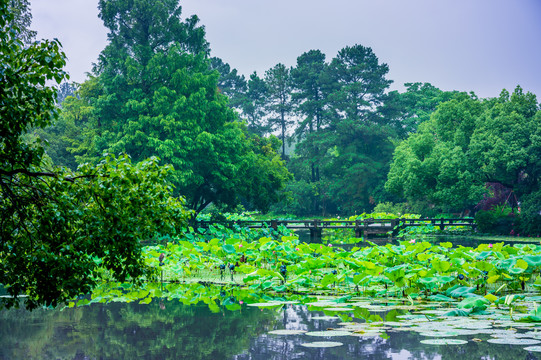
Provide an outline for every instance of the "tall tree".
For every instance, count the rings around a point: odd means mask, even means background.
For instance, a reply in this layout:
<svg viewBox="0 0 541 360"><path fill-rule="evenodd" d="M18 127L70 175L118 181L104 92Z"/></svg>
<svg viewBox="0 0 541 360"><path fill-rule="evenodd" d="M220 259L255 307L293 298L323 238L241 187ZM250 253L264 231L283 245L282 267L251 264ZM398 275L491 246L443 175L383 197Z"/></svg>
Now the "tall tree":
<svg viewBox="0 0 541 360"><path fill-rule="evenodd" d="M268 90L267 97L267 109L270 113L268 120L271 127L279 129L280 133L280 138L282 142L282 159L286 158L285 150L286 140L286 135L289 127L292 123L292 121L289 117L292 110L291 91L292 88L290 70L286 66L280 63L265 72L265 81Z"/></svg>
<svg viewBox="0 0 541 360"><path fill-rule="evenodd" d="M326 137L334 143L333 151L329 153L326 168L326 173L331 182L333 196L341 202L342 209L350 212L368 210L372 207L382 189L393 148L392 140L396 135L393 128L379 112L386 98L385 91L392 81L385 78L389 70L387 64L380 64L378 59L370 48L359 45L343 48L332 61L329 68L330 76L338 86L329 96L334 117L330 127L332 134Z"/></svg>
<svg viewBox="0 0 541 360"><path fill-rule="evenodd" d="M311 182L316 182L320 180L319 165L321 161L320 156L325 153L326 149L321 149L321 137L319 132L324 126L328 124L328 116L326 113L328 106L328 93L330 86L328 79L327 63L325 61L325 54L318 50L310 50L297 58L297 65L292 71L292 78L295 90L293 97L297 106L297 111L303 118L300 122L296 130L296 134L299 140L303 143L299 148L299 150L303 149L307 152L306 156L310 157Z"/></svg>
<svg viewBox="0 0 541 360"><path fill-rule="evenodd" d="M218 87L220 92L228 97L230 106L238 109L241 105L245 94L247 90L247 82L243 75L239 75L237 69L231 69L230 64L224 63L222 59L213 56L210 60L210 68L219 72Z"/></svg>
<svg viewBox="0 0 541 360"><path fill-rule="evenodd" d="M374 122L379 118L372 116L385 99L385 91L390 85L392 81L385 78L389 70L387 64L379 64L378 59L371 48L360 45L355 45L351 47L348 46L339 51L338 55L333 59L330 65L331 74L333 81L339 84L339 89L332 94L333 106L340 115L341 118L351 122L364 123Z"/></svg>
<svg viewBox="0 0 541 360"><path fill-rule="evenodd" d="M246 92L241 105L242 115L247 120L248 130L259 136L264 136L270 132L270 127L265 120L266 115L267 97L268 87L264 80L260 78L256 72L250 74L250 78L247 83L247 92Z"/></svg>

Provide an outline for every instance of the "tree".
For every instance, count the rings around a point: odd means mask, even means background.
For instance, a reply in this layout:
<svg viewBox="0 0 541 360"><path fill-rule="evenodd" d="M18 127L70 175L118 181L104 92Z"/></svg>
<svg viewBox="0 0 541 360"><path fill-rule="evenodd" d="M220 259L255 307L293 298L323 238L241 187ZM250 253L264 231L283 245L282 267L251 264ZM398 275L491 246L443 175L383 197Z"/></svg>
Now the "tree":
<svg viewBox="0 0 541 360"><path fill-rule="evenodd" d="M75 96L75 94L77 90L78 84L74 83L64 82L58 86L57 95L57 99L56 101L59 106L62 106L62 102L69 96Z"/></svg>
<svg viewBox="0 0 541 360"><path fill-rule="evenodd" d="M290 70L282 64L278 64L265 72L265 81L268 90L267 95L267 109L270 113L268 121L272 128L278 128L280 132L280 138L282 142L282 159L286 158L285 150L286 134L289 126L292 122L288 117L292 111L291 94L291 79Z"/></svg>
<svg viewBox="0 0 541 360"><path fill-rule="evenodd" d="M379 112L386 98L385 91L392 82L385 77L389 69L386 64L380 64L372 49L359 45L342 49L332 61L329 68L329 76L337 86L329 96L333 116L326 139L333 145L328 148L325 169L326 176L330 181L331 197L339 201L342 211L352 212L370 210L382 189L393 148L392 139L396 137L396 131Z"/></svg>
<svg viewBox="0 0 541 360"><path fill-rule="evenodd" d="M292 96L297 104L297 110L304 118L299 124L295 132L301 144L298 149L306 151L305 157L311 158L310 162L311 182L316 182L320 181L319 164L321 161L321 156L325 153L326 149L320 149L321 145L320 132L324 126L328 125L327 116L326 112L328 108L328 94L330 86L328 83L328 66L325 60L325 56L320 50L310 50L297 58L297 66L291 71L294 87L296 91Z"/></svg>
<svg viewBox="0 0 541 360"><path fill-rule="evenodd" d="M408 83L404 84L407 90L402 93L395 91L389 92L385 100L385 104L381 111L384 117L386 117L396 128L400 138L404 138L408 135L416 131L420 124L427 121L440 103L450 100L460 93L457 91L443 91L428 83Z"/></svg>
<svg viewBox="0 0 541 360"><path fill-rule="evenodd" d="M157 155L163 163L175 166L171 178L177 194L186 196L188 205L198 213L210 204L234 206L242 196L248 201L254 200L255 192L246 193L248 178L241 176L246 159L254 159L253 143L249 140L246 129L229 106L227 97L218 88L220 73L212 69L208 57L208 44L204 38L204 29L197 26L197 16L182 21L178 1L163 0L151 2L140 0L120 1L100 1L100 16L110 31L108 44L101 54L95 73L96 86L90 86L95 90L80 98L91 108L93 126L87 127L77 151L83 151L80 161L95 161L104 152L129 154L135 162ZM269 181L263 183L277 188L267 188L260 193L272 193L282 186L279 182Z"/></svg>
<svg viewBox="0 0 541 360"><path fill-rule="evenodd" d="M247 82L243 75L239 75L237 69L231 69L230 65L224 62L219 58L213 56L210 60L210 68L219 72L218 87L219 91L229 98L229 103L232 108L240 108L245 94L247 90Z"/></svg>
<svg viewBox="0 0 541 360"><path fill-rule="evenodd" d="M468 208L472 209L481 200L486 192L486 183L498 183L513 191L520 202L522 197L538 192L540 182L539 143L538 137L540 132L539 109L535 95L530 93L524 94L521 88L517 87L511 97L505 89L498 98L481 101L473 95L462 94L447 102L440 104L430 120L420 125L418 133L412 134L396 148L386 186L389 191L403 195L411 202L420 200L436 206L445 211L461 211Z"/></svg>
<svg viewBox="0 0 541 360"><path fill-rule="evenodd" d="M8 306L19 306L19 295L26 295L25 305L31 309L41 305L54 305L90 291L104 270L109 271L113 279L121 280L135 279L148 271L141 258L140 240L151 237L162 231L175 233L188 217L182 206L182 200L170 198L170 187L165 181L167 169L158 167L156 159L133 166L126 157L119 159L110 157L96 166L85 165L80 168L80 173L73 173L66 169L46 167L43 147L40 141L28 142L27 130L48 125L54 120L57 114L55 105L56 89L46 86L46 80L60 82L68 77L62 69L66 60L57 41L44 41L23 45L6 0L0 2L0 54L3 60L0 67L0 171L0 282L11 297L2 297L1 302Z"/></svg>
<svg viewBox="0 0 541 360"><path fill-rule="evenodd" d="M265 122L266 113L268 88L264 80L259 77L256 72L250 74L250 78L247 83L247 90L241 104L242 116L246 119L248 128L249 131L259 136L264 136L270 132L270 126Z"/></svg>
<svg viewBox="0 0 541 360"><path fill-rule="evenodd" d="M9 9L7 10L12 14L12 18L10 20L14 27L18 29L17 35L20 40L24 43L29 44L33 41L37 33L36 31L29 29L32 19L32 14L30 10L30 4L29 0L10 0L7 1Z"/></svg>
<svg viewBox="0 0 541 360"><path fill-rule="evenodd" d="M389 68L385 64L381 64L370 48L356 45L342 49L329 65L325 61L325 55L318 50L311 50L298 57L296 67L291 71L294 87L293 99L298 113L302 118L296 132L298 136L294 155L288 165L295 176L296 183L288 185L291 194L302 193L304 197L311 192L311 213L369 211L376 201L383 196L383 184L394 146L392 141L398 134L391 120L382 114L383 105L388 98L385 93L391 82L385 78ZM298 199L287 204L287 208L306 209L306 199Z"/></svg>

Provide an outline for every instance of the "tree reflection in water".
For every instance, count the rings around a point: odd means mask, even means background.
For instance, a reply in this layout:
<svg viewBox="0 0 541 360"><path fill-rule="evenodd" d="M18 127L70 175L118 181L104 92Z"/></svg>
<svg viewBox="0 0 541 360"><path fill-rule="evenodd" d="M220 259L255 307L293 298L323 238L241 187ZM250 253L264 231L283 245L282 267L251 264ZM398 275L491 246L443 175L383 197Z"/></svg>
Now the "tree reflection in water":
<svg viewBox="0 0 541 360"><path fill-rule="evenodd" d="M32 312L21 310L0 311L0 360L17 359L201 359L263 360L308 359L312 360L355 359L444 359L448 360L489 359L497 360L538 359L518 346L511 346L469 341L466 345L433 346L420 343L423 337L413 332L388 332L389 338L373 337L354 337L318 338L305 335L272 335L267 332L276 329L290 329L312 331L319 331L338 327L339 320L318 320L313 318L324 313L311 311L300 305L286 305L280 309L261 309L244 306L241 311L228 311L221 307L221 312L213 313L206 306L184 305L175 301L154 301L148 305L129 303L94 304L79 308L59 310L40 310ZM313 341L340 341L344 346L324 349L304 347L300 344ZM486 340L488 335L474 336ZM471 336L459 338L471 341Z"/></svg>

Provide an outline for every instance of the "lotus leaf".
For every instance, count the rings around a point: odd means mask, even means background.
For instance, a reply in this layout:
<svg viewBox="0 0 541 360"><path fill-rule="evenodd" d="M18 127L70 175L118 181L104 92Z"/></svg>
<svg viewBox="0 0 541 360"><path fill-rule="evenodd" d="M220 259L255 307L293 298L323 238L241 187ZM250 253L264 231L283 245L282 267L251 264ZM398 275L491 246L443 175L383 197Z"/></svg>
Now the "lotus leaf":
<svg viewBox="0 0 541 360"><path fill-rule="evenodd" d="M442 315L442 316L447 317L467 317L470 315L469 312L459 309L454 309L452 310L447 312Z"/></svg>
<svg viewBox="0 0 541 360"><path fill-rule="evenodd" d="M477 289L474 287L469 287L457 285L458 286L450 288L446 291L446 295L456 298L474 296L473 292Z"/></svg>
<svg viewBox="0 0 541 360"><path fill-rule="evenodd" d="M525 255L522 259L530 266L535 268L536 267L541 267L541 255Z"/></svg>
<svg viewBox="0 0 541 360"><path fill-rule="evenodd" d="M450 302L454 302L457 300L452 298L451 298L441 294L436 294L438 295L432 295L428 297L431 300L435 301Z"/></svg>
<svg viewBox="0 0 541 360"><path fill-rule="evenodd" d="M473 295L475 296L468 297L463 300L459 303L458 302L457 307L460 309L471 309L472 311L485 310L490 303L490 301L481 296Z"/></svg>
<svg viewBox="0 0 541 360"><path fill-rule="evenodd" d="M424 344L435 345L460 345L467 344L467 341L463 340L453 339L429 339L425 340L421 340L420 342Z"/></svg>
<svg viewBox="0 0 541 360"><path fill-rule="evenodd" d="M273 330L268 332L268 334L279 335L297 335L302 334L306 332L305 330L296 330L281 329L277 330Z"/></svg>
<svg viewBox="0 0 541 360"><path fill-rule="evenodd" d="M496 338L488 339L487 342L495 344L520 345L533 345L541 343L541 341L533 339L521 338L506 337L504 338Z"/></svg>
<svg viewBox="0 0 541 360"><path fill-rule="evenodd" d="M541 346L528 346L530 347L525 347L524 350L531 352L541 352Z"/></svg>
<svg viewBox="0 0 541 360"><path fill-rule="evenodd" d="M236 253L235 247L233 245L229 244L226 244L222 246L222 248L226 253L231 254Z"/></svg>
<svg viewBox="0 0 541 360"><path fill-rule="evenodd" d="M444 273L448 271L450 269L451 265L448 261L446 261L438 259L434 259L431 263L433 269L437 271L437 272Z"/></svg>
<svg viewBox="0 0 541 360"><path fill-rule="evenodd" d="M326 342L317 342L303 343L299 345L306 347L319 348L325 348L341 346L343 345L343 343L337 342L332 342L328 341Z"/></svg>
<svg viewBox="0 0 541 360"><path fill-rule="evenodd" d="M304 334L310 336L323 337L346 336L350 336L352 332L347 331L337 330L328 330L326 331L317 331L307 332Z"/></svg>

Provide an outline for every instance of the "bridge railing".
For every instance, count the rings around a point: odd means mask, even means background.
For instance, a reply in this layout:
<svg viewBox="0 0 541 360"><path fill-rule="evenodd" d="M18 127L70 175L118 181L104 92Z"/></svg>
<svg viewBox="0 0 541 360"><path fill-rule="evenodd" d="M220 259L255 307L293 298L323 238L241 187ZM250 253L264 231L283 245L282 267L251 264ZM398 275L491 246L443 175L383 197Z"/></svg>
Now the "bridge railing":
<svg viewBox="0 0 541 360"><path fill-rule="evenodd" d="M431 225L439 227L443 229L448 226L468 226L475 227L474 219L462 218L436 218L414 219L397 218L393 219L378 219L344 220L339 219L331 220L321 220L317 219L309 220L246 220L224 221L197 221L196 227L201 228L207 228L211 225L215 225L219 224L228 227L236 226L251 228L272 228L276 230L279 226L284 226L290 229L296 230L301 229L317 230L322 229L354 229L357 233L370 229L374 231L378 228L385 232L407 227L412 226L420 226Z"/></svg>

